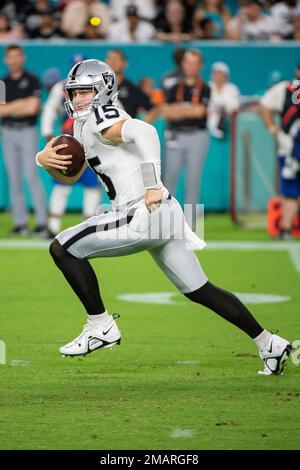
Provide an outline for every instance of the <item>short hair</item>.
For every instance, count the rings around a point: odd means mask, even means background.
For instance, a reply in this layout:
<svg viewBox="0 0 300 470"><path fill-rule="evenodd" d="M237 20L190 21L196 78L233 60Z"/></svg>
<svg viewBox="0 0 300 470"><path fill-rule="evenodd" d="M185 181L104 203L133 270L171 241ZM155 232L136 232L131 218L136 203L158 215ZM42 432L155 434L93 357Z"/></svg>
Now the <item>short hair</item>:
<svg viewBox="0 0 300 470"><path fill-rule="evenodd" d="M187 49L184 53L184 57L189 53L199 58L200 61L203 62L203 55L201 51L197 49L193 48L195 49Z"/></svg>
<svg viewBox="0 0 300 470"><path fill-rule="evenodd" d="M179 66L180 66L185 53L188 50L184 48L176 48L173 53L173 59L175 63Z"/></svg>
<svg viewBox="0 0 300 470"><path fill-rule="evenodd" d="M115 48L114 49L110 49L107 53L107 55L111 53L116 53L125 61L127 61L127 58L125 54L121 49Z"/></svg>
<svg viewBox="0 0 300 470"><path fill-rule="evenodd" d="M24 54L24 50L22 46L18 44L10 44L10 45L6 47L5 51L5 55L7 55L10 51L14 50L18 50L23 54Z"/></svg>

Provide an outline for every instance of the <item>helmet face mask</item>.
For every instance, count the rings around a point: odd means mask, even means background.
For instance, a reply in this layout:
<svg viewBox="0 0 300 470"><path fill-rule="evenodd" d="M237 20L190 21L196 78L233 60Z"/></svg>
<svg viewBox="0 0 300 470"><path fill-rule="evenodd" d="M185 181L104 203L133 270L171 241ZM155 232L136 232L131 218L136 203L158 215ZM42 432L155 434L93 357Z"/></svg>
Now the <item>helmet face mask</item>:
<svg viewBox="0 0 300 470"><path fill-rule="evenodd" d="M114 102L118 96L116 76L110 67L106 63L93 59L91 60L87 60L77 63L70 71L67 78L65 88L67 98L65 102L65 107L68 115L73 117L76 121L84 122L93 111L99 106ZM82 109L74 109L73 102L73 91L79 89L94 90L94 97L86 108Z"/></svg>
<svg viewBox="0 0 300 470"><path fill-rule="evenodd" d="M65 102L65 107L67 112L69 116L80 122L84 122L88 118L89 114L93 111L96 92L93 86L92 88L78 88L66 90L67 92L67 99ZM82 97L79 101L78 98L74 97L74 93L78 91L79 92L89 92L90 96L85 100Z"/></svg>

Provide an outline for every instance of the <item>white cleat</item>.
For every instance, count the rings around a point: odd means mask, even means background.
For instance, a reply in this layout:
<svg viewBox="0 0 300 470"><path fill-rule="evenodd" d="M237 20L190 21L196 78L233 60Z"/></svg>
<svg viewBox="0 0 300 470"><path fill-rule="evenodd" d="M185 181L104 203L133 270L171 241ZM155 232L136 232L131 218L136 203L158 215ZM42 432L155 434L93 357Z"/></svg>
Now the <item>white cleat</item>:
<svg viewBox="0 0 300 470"><path fill-rule="evenodd" d="M85 324L81 334L72 341L60 348L59 351L63 356L77 356L81 355L84 356L100 348L110 348L117 344L121 344L121 334L113 316L109 316L108 320L99 326L95 327L89 321Z"/></svg>
<svg viewBox="0 0 300 470"><path fill-rule="evenodd" d="M284 366L286 361L292 350L292 345L285 339L280 337L275 334L272 334L269 343L267 347L259 352L260 356L264 362L264 371L258 371L258 374L263 375L279 375L283 373Z"/></svg>

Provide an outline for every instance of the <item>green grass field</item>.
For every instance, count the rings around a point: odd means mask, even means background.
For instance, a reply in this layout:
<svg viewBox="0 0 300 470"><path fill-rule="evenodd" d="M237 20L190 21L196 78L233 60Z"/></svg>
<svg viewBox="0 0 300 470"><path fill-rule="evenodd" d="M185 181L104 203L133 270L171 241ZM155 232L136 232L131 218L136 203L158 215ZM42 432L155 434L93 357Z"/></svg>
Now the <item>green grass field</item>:
<svg viewBox="0 0 300 470"><path fill-rule="evenodd" d="M98 259L93 262L108 311L120 313L119 325L123 335L121 346L95 352L84 358L61 358L57 349L78 334L85 320L84 311L52 261L46 249L1 248L0 252L1 314L0 339L6 343L7 352L6 365L0 365L0 449L300 449L300 369L290 361L282 377L263 377L256 374L262 365L255 345L243 333L206 309L191 303L180 295L154 264L147 253L116 259ZM203 266L211 281L235 292L289 296L289 300L281 303L255 304L248 306L267 329L279 329L280 334L293 340L300 339L299 312L300 294L299 283L300 277L287 250L206 250L198 253ZM268 242L268 236L262 231L241 232L233 227L226 216L207 216L206 221L206 240L257 240ZM171 304L125 302L119 299L119 294L174 292ZM9 216L0 215L0 247L9 227ZM80 221L77 215L66 216L65 225L69 226Z"/></svg>

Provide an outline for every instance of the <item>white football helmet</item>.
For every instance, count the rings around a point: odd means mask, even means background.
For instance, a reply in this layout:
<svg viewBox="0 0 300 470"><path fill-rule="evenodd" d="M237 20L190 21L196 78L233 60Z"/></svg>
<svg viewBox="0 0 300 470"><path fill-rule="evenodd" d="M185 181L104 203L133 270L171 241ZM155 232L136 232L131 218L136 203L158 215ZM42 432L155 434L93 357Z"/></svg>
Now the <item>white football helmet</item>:
<svg viewBox="0 0 300 470"><path fill-rule="evenodd" d="M117 98L118 94L117 82L116 77L112 69L104 62L94 59L80 61L72 67L68 74L65 86L67 97L64 105L68 115L78 121L85 121L93 110L99 106L114 103ZM94 89L95 95L85 109L75 110L72 102L73 98L72 93L76 89Z"/></svg>

